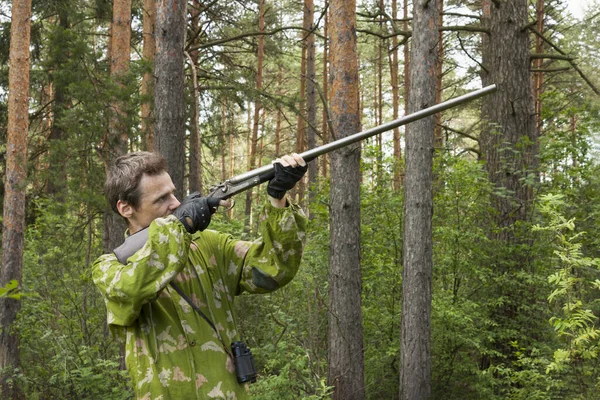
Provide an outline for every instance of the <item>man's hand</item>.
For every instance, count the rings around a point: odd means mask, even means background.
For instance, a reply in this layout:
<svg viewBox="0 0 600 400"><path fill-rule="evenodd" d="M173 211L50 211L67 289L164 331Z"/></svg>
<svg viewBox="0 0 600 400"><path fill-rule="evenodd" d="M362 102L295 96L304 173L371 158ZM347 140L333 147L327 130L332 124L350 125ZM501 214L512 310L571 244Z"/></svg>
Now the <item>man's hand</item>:
<svg viewBox="0 0 600 400"><path fill-rule="evenodd" d="M181 204L173 213L180 221L184 226L188 233L194 233L206 229L210 223L212 214L216 213L217 208L221 203L219 199L211 197L202 197L198 192L194 192L185 198Z"/></svg>
<svg viewBox="0 0 600 400"><path fill-rule="evenodd" d="M267 188L267 193L274 199L279 201L270 201L274 205L282 203L285 205L284 197L286 192L294 187L298 181L300 181L308 168L306 163L300 155L294 153L291 155L286 155L273 161L275 173L274 177L269 182Z"/></svg>

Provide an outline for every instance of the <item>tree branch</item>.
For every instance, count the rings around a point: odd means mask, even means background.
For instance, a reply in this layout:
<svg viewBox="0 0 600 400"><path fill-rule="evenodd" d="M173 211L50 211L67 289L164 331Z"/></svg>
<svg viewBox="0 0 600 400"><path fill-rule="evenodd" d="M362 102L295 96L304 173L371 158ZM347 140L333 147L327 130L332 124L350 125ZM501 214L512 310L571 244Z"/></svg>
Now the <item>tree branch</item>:
<svg viewBox="0 0 600 400"><path fill-rule="evenodd" d="M592 89L595 94L600 96L600 91L587 77L574 61L574 59L566 59L573 68L588 85ZM546 43L549 45L561 55L565 56L568 54L562 50L550 40L546 38L543 34L539 32L534 28L530 27L529 29L536 35L542 39Z"/></svg>

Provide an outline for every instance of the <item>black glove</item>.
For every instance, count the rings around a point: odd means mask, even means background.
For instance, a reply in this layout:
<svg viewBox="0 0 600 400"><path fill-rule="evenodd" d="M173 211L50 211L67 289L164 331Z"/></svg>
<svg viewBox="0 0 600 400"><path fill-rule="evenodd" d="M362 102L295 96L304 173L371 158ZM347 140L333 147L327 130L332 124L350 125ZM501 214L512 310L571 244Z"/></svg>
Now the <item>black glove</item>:
<svg viewBox="0 0 600 400"><path fill-rule="evenodd" d="M267 188L267 193L271 196L277 199L282 199L287 191L293 188L298 181L303 177L308 168L308 165L301 166L299 165L295 167L289 166L283 166L277 162L273 164L275 172L274 177L269 182Z"/></svg>
<svg viewBox="0 0 600 400"><path fill-rule="evenodd" d="M198 192L194 192L185 198L183 202L172 214L177 217L184 226L188 233L194 233L206 229L210 223L212 214L214 213L219 205L220 201L218 198L210 197L202 197Z"/></svg>

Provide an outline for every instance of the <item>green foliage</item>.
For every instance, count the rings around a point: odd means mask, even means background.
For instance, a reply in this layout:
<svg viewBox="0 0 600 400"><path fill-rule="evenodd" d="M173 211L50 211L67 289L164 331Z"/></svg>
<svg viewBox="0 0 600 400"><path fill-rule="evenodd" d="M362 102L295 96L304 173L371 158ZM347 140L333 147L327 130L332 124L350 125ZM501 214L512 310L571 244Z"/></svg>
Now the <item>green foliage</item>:
<svg viewBox="0 0 600 400"><path fill-rule="evenodd" d="M28 226L26 237L23 271L23 292L28 296L23 300L17 327L20 333L22 369L15 378L25 389L29 398L127 399L131 397L126 374L120 367L119 345L106 330L104 304L92 281L90 263L93 256L101 251L101 239L93 233L98 222L92 218L86 220L77 215L66 213L65 209L73 209L74 203L58 204L50 200L37 199L36 204L37 217L35 223Z"/></svg>
<svg viewBox="0 0 600 400"><path fill-rule="evenodd" d="M0 287L0 298L5 297L20 300L22 295L23 294L19 293L18 286L18 281L16 280L11 280L11 281L4 286L5 287Z"/></svg>
<svg viewBox="0 0 600 400"><path fill-rule="evenodd" d="M553 361L546 368L546 372L559 374L563 380L569 381L579 387L579 398L587 398L600 390L600 361L599 356L600 334L600 326L598 322L598 313L600 309L600 259L585 256L582 251L582 242L586 232L576 231L575 220L564 217L565 196L548 194L542 198L541 211L548 219L547 225L534 227L550 237L554 251L552 261L554 272L547 277L553 289L547 298L555 313L549 320L555 330L561 345L554 353Z"/></svg>

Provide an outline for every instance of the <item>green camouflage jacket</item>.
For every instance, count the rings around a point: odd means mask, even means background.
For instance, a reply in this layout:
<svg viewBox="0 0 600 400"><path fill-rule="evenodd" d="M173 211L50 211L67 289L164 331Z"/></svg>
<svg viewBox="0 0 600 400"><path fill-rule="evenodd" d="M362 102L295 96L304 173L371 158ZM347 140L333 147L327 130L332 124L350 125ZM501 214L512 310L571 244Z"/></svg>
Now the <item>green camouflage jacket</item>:
<svg viewBox="0 0 600 400"><path fill-rule="evenodd" d="M302 211L296 206L279 209L267 204L261 215L261 238L253 242L235 240L229 235L209 230L190 235L174 216L156 219L150 226L148 243L122 265L113 253L100 256L93 266L93 278L105 299L107 310L107 320L111 330L124 335L126 339L126 364L133 383L137 399L159 400L226 399L247 399L247 386L238 384L233 362L213 330L169 284L173 280L191 300L212 320L229 350L231 342L239 340L233 313L233 296L243 292L264 293L272 291L286 284L295 276L300 264L307 221Z"/></svg>

